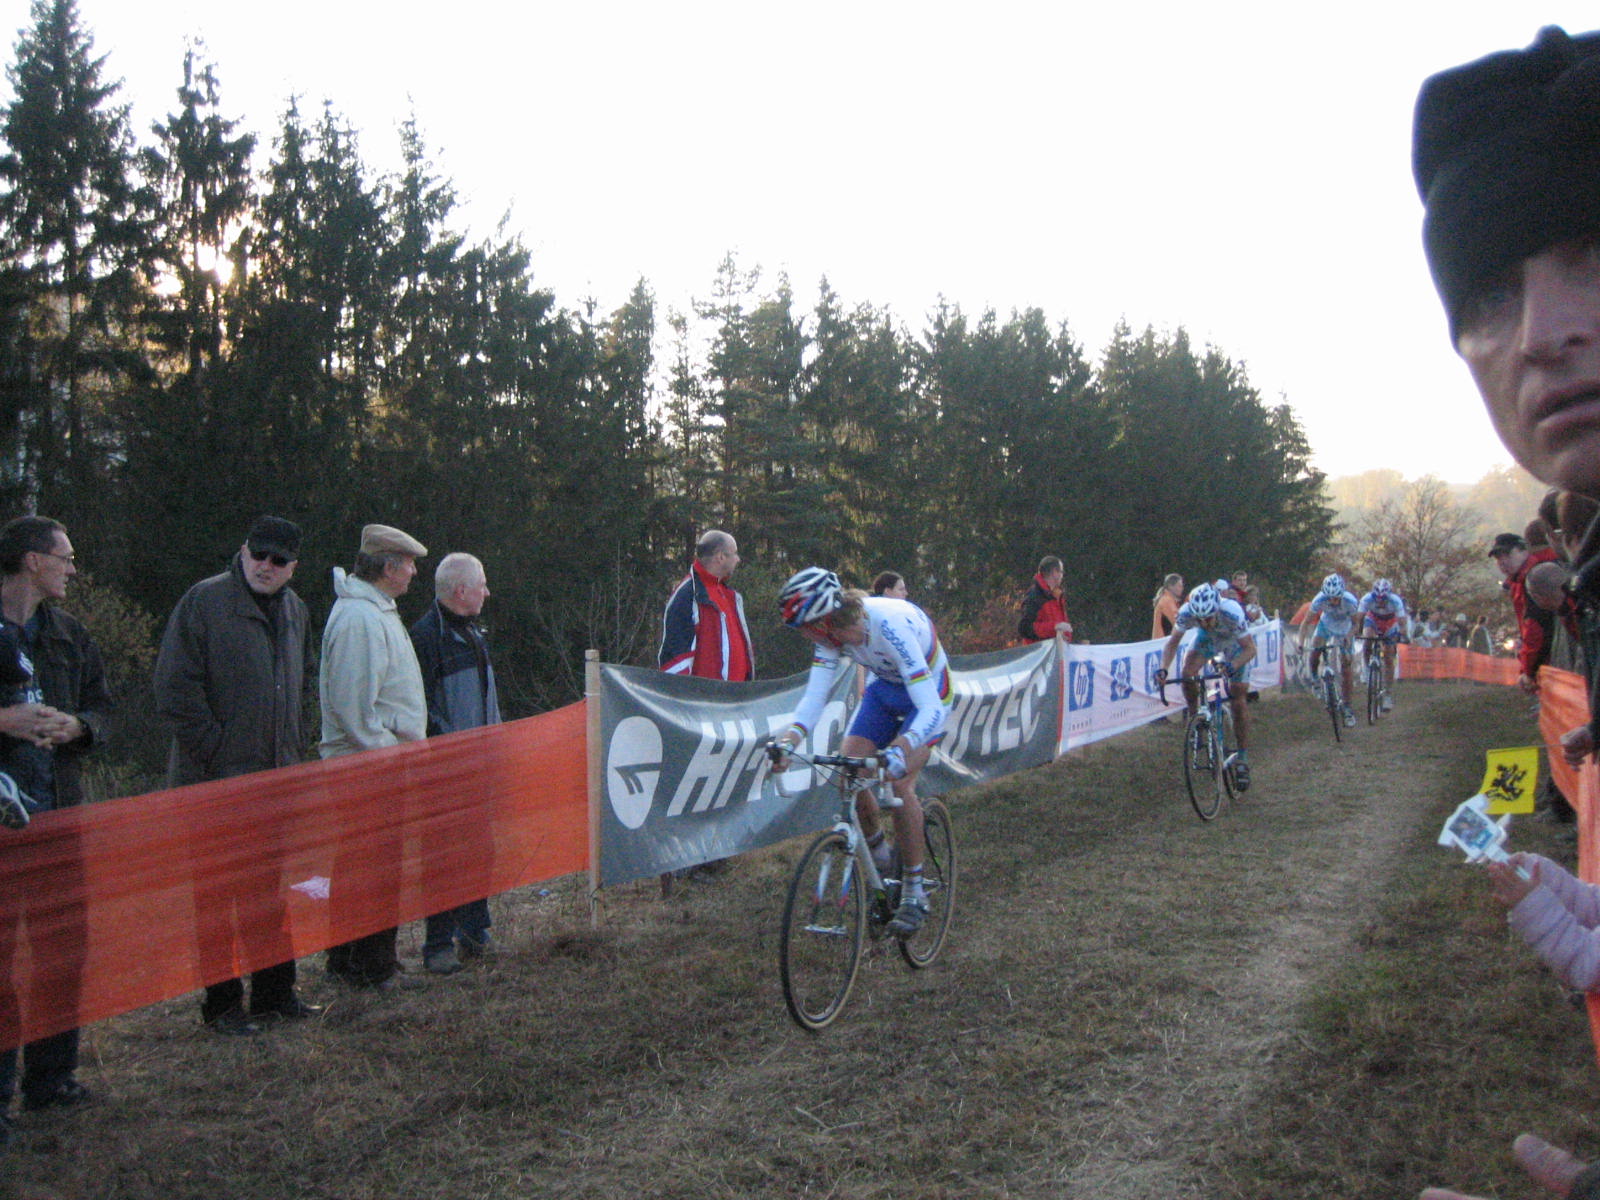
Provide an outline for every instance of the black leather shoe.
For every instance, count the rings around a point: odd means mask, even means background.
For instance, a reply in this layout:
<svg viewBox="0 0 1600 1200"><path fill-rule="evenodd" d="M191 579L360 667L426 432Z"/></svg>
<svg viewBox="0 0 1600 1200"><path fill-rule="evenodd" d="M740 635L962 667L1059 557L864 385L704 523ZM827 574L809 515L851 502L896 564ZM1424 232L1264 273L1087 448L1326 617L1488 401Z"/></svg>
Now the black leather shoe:
<svg viewBox="0 0 1600 1200"><path fill-rule="evenodd" d="M257 1035L261 1032L260 1027L251 1020L242 1009L231 1009L221 1013L205 1022L207 1029L219 1035L233 1037L245 1037Z"/></svg>
<svg viewBox="0 0 1600 1200"><path fill-rule="evenodd" d="M23 1097L22 1106L25 1111L38 1111L55 1107L65 1108L78 1106L87 1102L93 1097L90 1091L75 1080L69 1078L46 1093Z"/></svg>
<svg viewBox="0 0 1600 1200"><path fill-rule="evenodd" d="M323 1006L306 1003L297 997L293 997L279 1004L264 1008L251 1007L251 1018L274 1020L302 1020L319 1016L323 1011Z"/></svg>

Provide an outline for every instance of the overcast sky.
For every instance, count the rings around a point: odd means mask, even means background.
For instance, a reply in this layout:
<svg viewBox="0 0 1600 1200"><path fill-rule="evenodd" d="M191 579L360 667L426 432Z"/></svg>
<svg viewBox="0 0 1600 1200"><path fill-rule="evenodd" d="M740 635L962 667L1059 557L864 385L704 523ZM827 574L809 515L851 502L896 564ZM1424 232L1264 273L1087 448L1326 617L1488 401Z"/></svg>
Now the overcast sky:
<svg viewBox="0 0 1600 1200"><path fill-rule="evenodd" d="M608 312L644 277L664 309L705 295L726 251L770 281L786 271L804 308L824 275L845 302L885 305L915 332L941 295L971 312L1039 307L1097 358L1116 321L1189 333L1242 362L1267 400L1287 399L1302 417L1321 468L1336 476L1380 466L1467 482L1507 460L1448 341L1419 247L1420 208L1409 175L1409 125L1417 87L1428 73L1496 49L1527 45L1541 24L1600 27L1594 6L1554 2L1525 17L1521 4L1356 2L1328 10L1273 3L1106 3L772 2L468 0L452 6L369 0L78 0L81 16L134 108L140 138L173 105L186 37L200 37L220 76L225 109L268 142L290 94L313 114L325 99L362 131L363 156L377 168L393 163L397 125L413 112L466 205L460 225L484 236L506 212L533 252L536 279L568 307L592 297ZM0 0L6 31L29 24L28 0Z"/></svg>

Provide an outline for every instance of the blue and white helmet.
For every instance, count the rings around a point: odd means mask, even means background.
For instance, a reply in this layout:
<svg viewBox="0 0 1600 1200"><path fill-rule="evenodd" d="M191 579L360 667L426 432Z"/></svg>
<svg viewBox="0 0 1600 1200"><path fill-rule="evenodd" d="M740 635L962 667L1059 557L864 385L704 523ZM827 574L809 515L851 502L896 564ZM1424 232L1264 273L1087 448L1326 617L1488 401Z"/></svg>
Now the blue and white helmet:
<svg viewBox="0 0 1600 1200"><path fill-rule="evenodd" d="M1217 590L1213 584L1201 584L1194 588L1187 599L1186 606L1191 616L1198 619L1204 619L1215 615L1219 610L1220 598Z"/></svg>
<svg viewBox="0 0 1600 1200"><path fill-rule="evenodd" d="M1374 583L1372 587L1373 598L1382 599L1388 596L1391 591L1391 582L1386 578L1379 578Z"/></svg>
<svg viewBox="0 0 1600 1200"><path fill-rule="evenodd" d="M826 616L840 607L842 586L836 573L814 565L799 571L786 582L778 597L782 621L792 627L803 626Z"/></svg>
<svg viewBox="0 0 1600 1200"><path fill-rule="evenodd" d="M1321 593L1331 599L1337 599L1345 593L1345 582L1340 574L1335 572L1326 576L1321 585Z"/></svg>

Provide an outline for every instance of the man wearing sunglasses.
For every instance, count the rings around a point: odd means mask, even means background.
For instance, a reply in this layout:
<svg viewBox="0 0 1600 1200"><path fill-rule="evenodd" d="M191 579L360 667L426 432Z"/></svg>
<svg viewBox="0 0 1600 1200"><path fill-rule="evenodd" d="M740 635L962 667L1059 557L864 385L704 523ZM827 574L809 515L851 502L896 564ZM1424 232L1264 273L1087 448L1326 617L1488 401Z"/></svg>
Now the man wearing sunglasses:
<svg viewBox="0 0 1600 1200"><path fill-rule="evenodd" d="M304 744L301 729L307 623L307 607L289 586L299 556L301 533L293 521L262 515L253 524L227 570L194 584L177 604L166 627L152 678L158 712L173 731L167 781L172 788L300 763ZM195 899L202 971L208 981L200 1009L205 1026L222 1035L249 1035L260 1031L256 1019L304 1018L318 1011L295 995L296 969L289 942L277 863L265 857L258 863L244 863L221 878L213 871L197 871ZM248 1012L243 980L226 977L233 962L233 931L236 912L249 957L271 963L252 974ZM282 816L269 811L259 816L265 826ZM258 828L261 844L270 844L269 829Z"/></svg>

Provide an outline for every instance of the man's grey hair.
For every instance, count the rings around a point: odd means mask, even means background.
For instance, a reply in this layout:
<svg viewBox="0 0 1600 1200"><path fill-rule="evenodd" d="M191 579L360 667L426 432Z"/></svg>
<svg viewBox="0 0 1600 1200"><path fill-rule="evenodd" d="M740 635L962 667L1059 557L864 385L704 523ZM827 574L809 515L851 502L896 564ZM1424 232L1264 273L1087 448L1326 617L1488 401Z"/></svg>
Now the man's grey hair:
<svg viewBox="0 0 1600 1200"><path fill-rule="evenodd" d="M731 535L723 531L713 529L702 533L696 543L695 552L698 559L704 561L727 549L735 542Z"/></svg>
<svg viewBox="0 0 1600 1200"><path fill-rule="evenodd" d="M373 583L382 577L390 563L399 562L411 556L399 553L385 552L370 554L358 551L355 556L351 575L364 582Z"/></svg>
<svg viewBox="0 0 1600 1200"><path fill-rule="evenodd" d="M435 594L440 600L450 597L458 586L472 586L481 578L485 577L484 567L479 559L468 553L456 552L446 555L439 563L435 572Z"/></svg>

